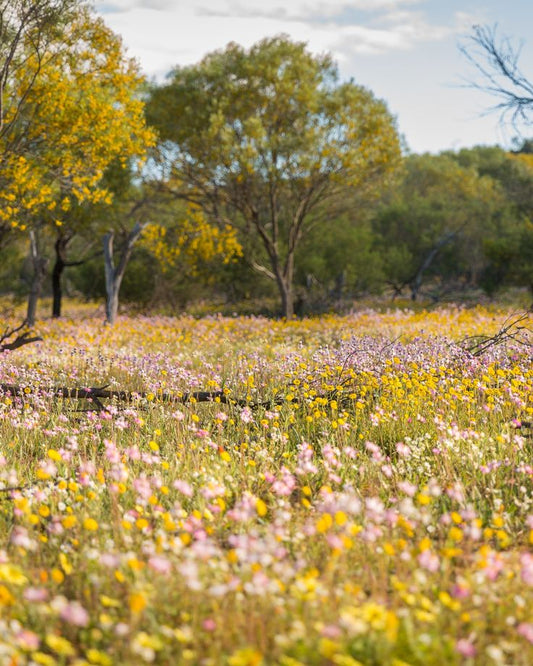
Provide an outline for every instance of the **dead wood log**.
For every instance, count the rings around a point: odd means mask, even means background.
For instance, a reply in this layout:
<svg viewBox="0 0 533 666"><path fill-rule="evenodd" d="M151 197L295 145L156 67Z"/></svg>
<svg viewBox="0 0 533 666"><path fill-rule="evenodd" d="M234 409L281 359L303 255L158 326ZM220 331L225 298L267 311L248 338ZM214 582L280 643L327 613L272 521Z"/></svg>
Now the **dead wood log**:
<svg viewBox="0 0 533 666"><path fill-rule="evenodd" d="M14 396L28 397L35 393L56 398L79 400L91 400L100 408L105 408L100 400L114 400L120 402L135 402L141 400L153 400L159 402L165 402L183 404L196 402L200 403L213 402L253 408L263 407L267 409L276 404L281 404L286 400L282 397L277 401L271 401L259 403L230 397L225 391L200 391L183 393L153 392L139 392L119 390L112 390L105 387L76 388L62 387L34 387L5 383L0 383L0 392Z"/></svg>

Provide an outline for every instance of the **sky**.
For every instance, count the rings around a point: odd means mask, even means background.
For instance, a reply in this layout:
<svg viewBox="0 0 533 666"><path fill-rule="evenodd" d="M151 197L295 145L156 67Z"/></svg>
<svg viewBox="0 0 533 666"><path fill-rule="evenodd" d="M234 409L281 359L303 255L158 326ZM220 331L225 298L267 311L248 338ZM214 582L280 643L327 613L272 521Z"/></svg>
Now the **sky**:
<svg viewBox="0 0 533 666"><path fill-rule="evenodd" d="M350 80L368 88L379 98L384 100L397 120L398 128L409 150L415 153L455 150L480 144L510 146L517 132L510 124L501 122L499 113L487 112L498 100L467 84L479 80L474 68L460 50L460 45L469 46L473 25L496 26L498 36L509 38L514 47L521 48L519 63L523 72L533 81L533 0L95 0L96 8L111 29L122 36L128 55L137 59L143 72L151 79L162 81L172 67L194 64L210 52L224 48L231 41L248 48L264 37L284 34L296 41L304 41L312 53L330 52L338 64L341 80ZM532 137L533 129L522 129L522 138Z"/></svg>

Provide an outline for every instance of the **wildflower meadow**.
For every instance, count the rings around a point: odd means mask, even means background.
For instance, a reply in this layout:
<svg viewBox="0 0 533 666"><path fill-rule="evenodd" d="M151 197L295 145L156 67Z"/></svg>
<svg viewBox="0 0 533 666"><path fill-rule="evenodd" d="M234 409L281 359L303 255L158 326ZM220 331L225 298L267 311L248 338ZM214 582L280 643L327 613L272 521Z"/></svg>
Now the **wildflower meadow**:
<svg viewBox="0 0 533 666"><path fill-rule="evenodd" d="M483 347L481 335L493 336L514 314L496 309L447 307L430 311L359 311L350 315L280 321L256 317L122 317L113 328L83 311L38 326L43 341L0 355L0 436L0 663L11 666L181 664L244 666L324 666L529 665L533 663L533 371L530 320L519 333ZM88 400L58 395L57 387L116 390L116 398ZM212 399L196 399L201 390Z"/></svg>

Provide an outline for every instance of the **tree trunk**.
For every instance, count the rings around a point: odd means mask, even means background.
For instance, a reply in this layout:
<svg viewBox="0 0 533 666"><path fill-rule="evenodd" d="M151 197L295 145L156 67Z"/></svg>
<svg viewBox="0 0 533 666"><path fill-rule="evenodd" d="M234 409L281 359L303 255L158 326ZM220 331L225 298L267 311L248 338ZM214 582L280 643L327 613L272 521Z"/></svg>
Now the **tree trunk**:
<svg viewBox="0 0 533 666"><path fill-rule="evenodd" d="M116 273L113 260L113 250L114 232L110 232L105 235L103 240L104 248L105 279L106 291L106 323L112 325L115 323L118 311L118 291L116 287L117 282Z"/></svg>
<svg viewBox="0 0 533 666"><path fill-rule="evenodd" d="M40 254L40 250L37 235L34 229L29 232L30 238L30 255L33 269L33 273L31 279L29 295L28 296L26 323L30 327L35 326L37 303L42 290L42 286L46 275L48 260Z"/></svg>
<svg viewBox="0 0 533 666"><path fill-rule="evenodd" d="M106 302L106 324L112 325L116 322L117 314L118 316L119 298L119 289L116 285L110 290L112 291L107 291Z"/></svg>
<svg viewBox="0 0 533 666"><path fill-rule="evenodd" d="M113 254L114 250L114 231L106 233L103 240L104 252L105 277L106 289L106 323L110 325L114 324L117 318L119 302L119 292L124 273L135 243L144 229L145 225L137 222L131 232L127 235L125 244L122 250L118 266L115 267Z"/></svg>
<svg viewBox="0 0 533 666"><path fill-rule="evenodd" d="M332 298L336 301L340 301L342 299L346 282L346 271L342 270L335 276L334 287L331 293Z"/></svg>
<svg viewBox="0 0 533 666"><path fill-rule="evenodd" d="M62 274L67 264L66 261L66 248L70 239L67 237L59 236L55 243L55 260L52 272L52 290L53 294L52 315L53 318L57 318L61 316L62 295L61 280Z"/></svg>
<svg viewBox="0 0 533 666"><path fill-rule="evenodd" d="M283 283L277 283L280 289L282 312L282 316L286 319L292 319L294 315L294 298L292 289L292 285L290 285Z"/></svg>
<svg viewBox="0 0 533 666"><path fill-rule="evenodd" d="M265 245L270 261L270 269L263 265L256 262L252 259L250 263L253 269L276 283L281 300L281 316L287 319L293 318L294 314L294 251L289 250L284 263L278 253L277 244L265 241Z"/></svg>
<svg viewBox="0 0 533 666"><path fill-rule="evenodd" d="M273 267L276 276L276 280L281 297L282 315L287 320L294 318L294 289L293 285L294 271L294 257L290 252L286 259L285 264L282 270L278 259Z"/></svg>
<svg viewBox="0 0 533 666"><path fill-rule="evenodd" d="M454 239L458 232L454 231L446 234L439 239L425 258L414 277L410 282L411 294L411 300L416 301L422 282L424 274L429 268L441 248Z"/></svg>

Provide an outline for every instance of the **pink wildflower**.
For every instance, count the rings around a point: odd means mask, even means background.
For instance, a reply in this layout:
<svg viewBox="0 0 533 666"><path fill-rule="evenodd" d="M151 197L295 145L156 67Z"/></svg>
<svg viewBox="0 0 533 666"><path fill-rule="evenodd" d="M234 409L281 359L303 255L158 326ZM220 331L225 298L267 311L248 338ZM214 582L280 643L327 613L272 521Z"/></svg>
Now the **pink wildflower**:
<svg viewBox="0 0 533 666"><path fill-rule="evenodd" d="M418 557L418 561L420 565L425 569L433 573L439 570L440 562L438 556L429 549L427 549L420 553Z"/></svg>
<svg viewBox="0 0 533 666"><path fill-rule="evenodd" d="M149 558L148 562L148 566L154 571L159 574L166 575L170 573L172 568L170 561L166 558L162 556L158 555L154 555Z"/></svg>
<svg viewBox="0 0 533 666"><path fill-rule="evenodd" d="M521 577L524 582L529 586L533 586L533 555L525 553L520 557L521 569Z"/></svg>
<svg viewBox="0 0 533 666"><path fill-rule="evenodd" d="M517 628L517 632L522 636L528 641L533 644L533 623L521 622Z"/></svg>
<svg viewBox="0 0 533 666"><path fill-rule="evenodd" d="M458 583L453 585L451 591L451 596L457 599L465 599L469 597L471 593L470 588L466 584Z"/></svg>
<svg viewBox="0 0 533 666"><path fill-rule="evenodd" d="M193 489L190 484L183 480L178 479L173 483L174 488L187 497L192 497L193 493Z"/></svg>
<svg viewBox="0 0 533 666"><path fill-rule="evenodd" d="M284 466L283 466L281 470L282 478L275 481L272 485L272 491L279 496L289 496L292 492L296 486L296 482L290 471Z"/></svg>
<svg viewBox="0 0 533 666"><path fill-rule="evenodd" d="M40 641L38 635L26 629L21 629L16 635L16 639L18 644L22 649L27 650L35 650L39 647Z"/></svg>
<svg viewBox="0 0 533 666"><path fill-rule="evenodd" d="M212 632L216 629L216 623L214 619L212 618L207 618L202 622L202 626L205 631Z"/></svg>
<svg viewBox="0 0 533 666"><path fill-rule="evenodd" d="M24 590L23 595L24 599L31 602L40 602L48 600L48 592L45 588L33 587L29 587Z"/></svg>
<svg viewBox="0 0 533 666"><path fill-rule="evenodd" d="M37 545L30 537L26 528L21 526L15 526L12 531L11 538L12 543L27 550L36 550Z"/></svg>
<svg viewBox="0 0 533 666"><path fill-rule="evenodd" d="M322 636L332 639L336 639L340 637L342 633L341 629L337 625L333 625L329 624L331 625L326 625L322 628L320 632Z"/></svg>
<svg viewBox="0 0 533 666"><path fill-rule="evenodd" d="M493 551L491 551L486 558L486 562L484 570L487 577L490 581L495 581L504 567L504 563L500 554Z"/></svg>
<svg viewBox="0 0 533 666"><path fill-rule="evenodd" d="M400 481L398 484L398 489L410 497L414 496L417 490L417 486L407 481Z"/></svg>
<svg viewBox="0 0 533 666"><path fill-rule="evenodd" d="M396 450L398 454L402 457L407 457L411 454L411 450L409 446L402 442L398 442L396 445Z"/></svg>
<svg viewBox="0 0 533 666"><path fill-rule="evenodd" d="M253 415L249 407L244 407L241 412L240 417L243 423L247 424L252 422L253 420Z"/></svg>
<svg viewBox="0 0 533 666"><path fill-rule="evenodd" d="M463 656L471 658L475 656L477 652L475 647L470 640L464 639L459 639L456 643L455 649Z"/></svg>
<svg viewBox="0 0 533 666"><path fill-rule="evenodd" d="M60 611L60 617L66 622L75 626L82 627L86 627L89 623L89 614L85 608L77 601L73 601L64 605Z"/></svg>

